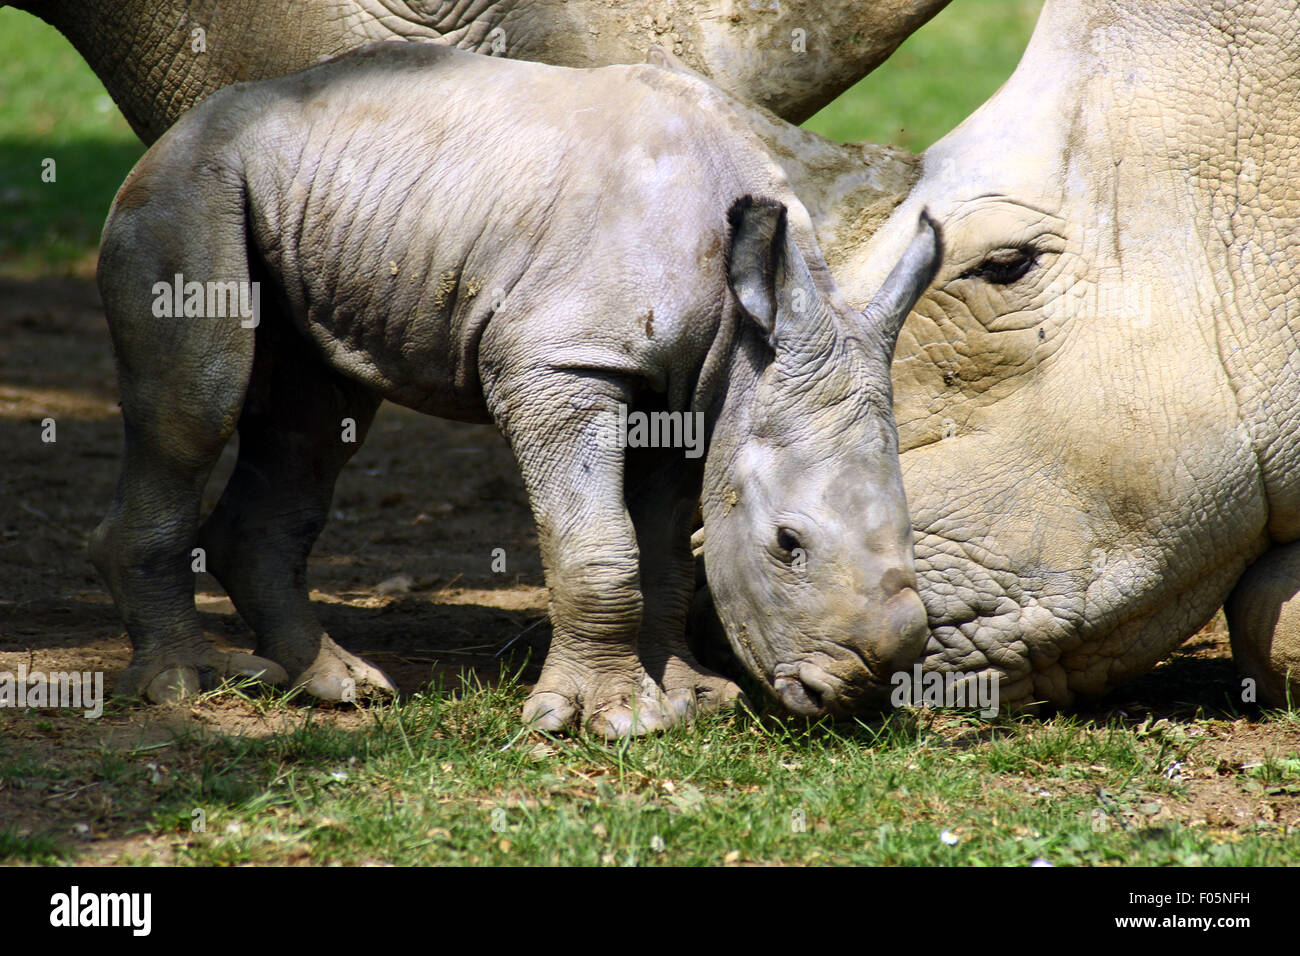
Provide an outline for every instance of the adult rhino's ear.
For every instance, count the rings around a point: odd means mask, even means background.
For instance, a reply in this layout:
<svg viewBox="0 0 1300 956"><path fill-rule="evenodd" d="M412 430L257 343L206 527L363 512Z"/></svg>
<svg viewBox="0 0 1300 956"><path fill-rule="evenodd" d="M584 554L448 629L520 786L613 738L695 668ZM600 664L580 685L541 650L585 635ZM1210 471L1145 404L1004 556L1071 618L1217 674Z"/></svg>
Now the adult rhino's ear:
<svg viewBox="0 0 1300 956"><path fill-rule="evenodd" d="M742 308L764 334L769 344L775 347L779 281L786 236L787 207L774 200L746 196L734 202L728 214L731 236L728 264L728 277L731 288Z"/></svg>

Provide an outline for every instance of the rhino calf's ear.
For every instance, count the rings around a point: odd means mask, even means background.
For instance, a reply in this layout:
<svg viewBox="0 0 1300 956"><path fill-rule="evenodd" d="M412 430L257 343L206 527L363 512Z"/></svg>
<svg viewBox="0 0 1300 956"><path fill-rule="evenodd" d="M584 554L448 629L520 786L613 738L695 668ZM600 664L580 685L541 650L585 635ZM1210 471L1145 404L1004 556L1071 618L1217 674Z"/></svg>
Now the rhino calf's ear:
<svg viewBox="0 0 1300 956"><path fill-rule="evenodd" d="M878 330L884 341L892 348L905 320L920 297L934 280L943 259L943 242L941 227L929 214L927 209L920 214L916 233L896 266L891 272L864 311L866 322Z"/></svg>
<svg viewBox="0 0 1300 956"><path fill-rule="evenodd" d="M764 333L769 344L775 348L775 330L778 307L777 273L786 233L786 206L773 200L746 196L734 202L728 214L731 236L728 264L728 281L739 304Z"/></svg>

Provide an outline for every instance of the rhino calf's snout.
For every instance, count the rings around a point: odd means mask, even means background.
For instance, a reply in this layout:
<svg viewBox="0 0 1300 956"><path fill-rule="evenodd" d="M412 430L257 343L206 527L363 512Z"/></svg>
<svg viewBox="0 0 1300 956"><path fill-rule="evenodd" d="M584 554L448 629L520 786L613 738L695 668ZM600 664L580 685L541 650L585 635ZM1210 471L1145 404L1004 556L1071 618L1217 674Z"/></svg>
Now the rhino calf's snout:
<svg viewBox="0 0 1300 956"><path fill-rule="evenodd" d="M873 603L874 611L868 618L860 608L855 615L860 626L839 644L814 644L811 654L796 662L778 664L773 671L773 688L784 704L795 713L810 716L853 713L882 703L885 697L882 688L890 686L895 674L908 671L922 656L929 633L927 613L915 587L910 565L889 576L895 579L908 578L913 582L884 593L883 599Z"/></svg>
<svg viewBox="0 0 1300 956"><path fill-rule="evenodd" d="M926 610L914 586L902 586L883 602L877 624L870 632L854 635L848 642L848 654L815 653L810 660L777 664L773 672L773 688L784 706L793 713L809 717L852 713L884 702L882 687L890 686L894 674L908 671L923 653L929 632Z"/></svg>

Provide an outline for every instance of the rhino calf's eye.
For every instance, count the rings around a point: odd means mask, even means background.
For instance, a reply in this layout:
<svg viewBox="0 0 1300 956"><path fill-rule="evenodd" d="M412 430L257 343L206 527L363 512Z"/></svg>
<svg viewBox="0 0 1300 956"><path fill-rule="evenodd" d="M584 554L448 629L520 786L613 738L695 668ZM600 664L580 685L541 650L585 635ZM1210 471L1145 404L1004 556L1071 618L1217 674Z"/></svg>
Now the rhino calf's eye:
<svg viewBox="0 0 1300 956"><path fill-rule="evenodd" d="M1006 285L1017 281L1030 271L1038 260L1038 251L1030 245L1026 247L1000 249L988 255L976 266L963 273L959 278L978 278L995 285Z"/></svg>

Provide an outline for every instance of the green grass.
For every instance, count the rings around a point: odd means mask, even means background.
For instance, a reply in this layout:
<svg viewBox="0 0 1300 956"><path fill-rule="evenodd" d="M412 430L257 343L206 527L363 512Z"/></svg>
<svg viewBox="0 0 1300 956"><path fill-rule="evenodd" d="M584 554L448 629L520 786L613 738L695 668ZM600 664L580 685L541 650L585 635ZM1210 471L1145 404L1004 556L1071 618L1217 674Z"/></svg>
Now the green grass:
<svg viewBox="0 0 1300 956"><path fill-rule="evenodd" d="M902 45L886 63L804 124L821 135L844 142L865 141L893 144L918 152L951 130L1001 86L1017 65L1042 7L1042 0L956 0Z"/></svg>
<svg viewBox="0 0 1300 956"><path fill-rule="evenodd" d="M836 725L740 714L708 718L691 727L644 739L617 741L529 736L517 724L523 689L507 678L497 688L466 686L455 694L432 691L374 711L371 725L356 731L332 728L310 710L295 729L259 739L186 734L169 747L99 754L70 776L24 764L27 786L78 786L83 778L109 794L125 835L148 836L123 862L210 865L310 863L645 865L748 863L894 865L1201 865L1275 865L1300 860L1300 832L1260 822L1225 830L1179 822L1197 783L1165 775L1174 763L1195 773L1199 741L1212 734L1215 720L1097 725L1069 717L1041 721L904 711L883 720ZM1231 771L1233 785L1245 794L1292 793L1300 788L1300 756L1293 754ZM0 834L0 859L43 861L79 856L85 844L51 838L51 829L35 836ZM261 712L301 715L293 703L271 702ZM226 705L248 707L243 694L231 693ZM1268 717L1286 728L1292 715Z"/></svg>
<svg viewBox="0 0 1300 956"><path fill-rule="evenodd" d="M0 8L0 275L87 272L93 267L100 231L115 191L144 150L88 66L57 31L26 13ZM1011 73L1031 30L1042 0L958 0L900 48L888 63L810 120L807 126L834 139L890 142L918 151L957 124ZM46 159L55 160L56 181L43 182L42 173Z"/></svg>
<svg viewBox="0 0 1300 956"><path fill-rule="evenodd" d="M115 191L144 150L89 67L58 32L30 15L7 8L0 10L0 224L0 274L62 273L76 269L83 272L93 263L102 225ZM42 179L46 159L54 159L54 182Z"/></svg>
<svg viewBox="0 0 1300 956"><path fill-rule="evenodd" d="M54 836L48 833L21 835L10 829L0 829L0 860L10 864L17 863L24 863L48 865L69 858L70 854L67 848Z"/></svg>

